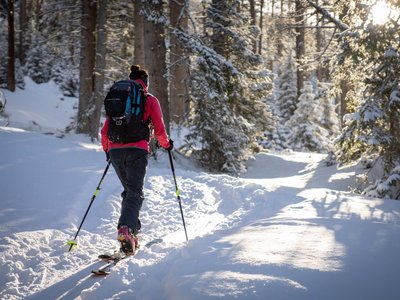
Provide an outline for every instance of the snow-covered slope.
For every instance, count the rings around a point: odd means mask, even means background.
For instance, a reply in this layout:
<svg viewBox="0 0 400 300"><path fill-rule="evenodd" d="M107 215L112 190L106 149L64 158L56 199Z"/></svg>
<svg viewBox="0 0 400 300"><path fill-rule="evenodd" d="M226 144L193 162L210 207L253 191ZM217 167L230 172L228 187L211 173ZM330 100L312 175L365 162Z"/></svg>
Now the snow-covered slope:
<svg viewBox="0 0 400 300"><path fill-rule="evenodd" d="M68 254L66 242L73 237L106 165L105 158L98 143L92 143L83 136L70 135L60 138L42 132L56 132L67 126L73 111L66 112L37 96L38 105L42 105L41 117L37 119L28 109L24 116L16 113L27 99L22 95L44 92L52 99L59 99L58 90L51 90L51 85L30 85L25 92L6 93L8 100L6 111L14 127L0 127L0 294L0 299L210 299L218 298L234 299L397 299L400 291L397 279L400 275L400 263L397 256L400 251L400 201L369 199L351 194L348 187L354 184L356 167L339 168L325 165L323 155L303 153L262 153L249 163L249 172L241 178L205 173L179 154L175 154L175 166L190 241L186 243L167 154L160 152L157 162L151 158L145 184L145 200L140 217L143 225L142 244L162 236L163 242L140 250L136 256L118 264L109 276L101 278L91 276L90 271L100 265L95 256L118 248L115 226L119 215L121 187L112 167L107 175L77 240L79 247ZM70 115L55 125L45 113ZM47 130L28 127L32 120ZM72 108L77 99L70 98L67 106ZM16 124L30 131L15 128Z"/></svg>

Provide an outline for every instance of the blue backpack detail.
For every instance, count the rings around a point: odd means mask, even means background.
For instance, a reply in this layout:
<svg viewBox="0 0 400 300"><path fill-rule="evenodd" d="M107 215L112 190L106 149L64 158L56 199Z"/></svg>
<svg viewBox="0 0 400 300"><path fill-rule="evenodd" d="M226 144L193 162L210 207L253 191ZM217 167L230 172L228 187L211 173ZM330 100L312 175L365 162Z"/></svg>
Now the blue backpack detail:
<svg viewBox="0 0 400 300"><path fill-rule="evenodd" d="M137 142L141 140L149 140L150 136L150 131L149 126L150 120L143 120L144 110L147 95L141 85L131 80L122 80L113 84L108 92L104 101L105 112L109 119L109 126L107 134L110 141L117 143L128 143Z"/></svg>

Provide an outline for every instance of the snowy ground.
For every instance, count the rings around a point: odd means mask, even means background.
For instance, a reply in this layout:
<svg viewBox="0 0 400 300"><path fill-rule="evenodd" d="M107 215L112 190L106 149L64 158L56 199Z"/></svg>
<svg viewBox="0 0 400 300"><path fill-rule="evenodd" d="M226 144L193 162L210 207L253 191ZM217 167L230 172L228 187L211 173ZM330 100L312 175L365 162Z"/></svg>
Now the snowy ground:
<svg viewBox="0 0 400 300"><path fill-rule="evenodd" d="M392 200L368 199L349 192L349 186L354 184L357 167L324 166L324 155L301 153L261 153L248 164L249 172L241 178L206 173L177 153L175 164L190 241L186 243L167 154L161 152L157 161L151 159L145 184L145 201L141 215L143 225L142 244L162 236L164 242L140 250L136 256L117 265L108 277L95 278L89 272L100 265L95 256L117 248L115 226L119 213L121 188L113 169L109 171L78 238L78 248L68 254L66 242L73 237L106 165L105 158L98 143L91 143L87 138L71 134L60 138L62 129L70 122L77 99L61 97L54 84L36 85L28 81L26 91L6 92L8 117L0 120L0 135L0 299L289 299L399 299L400 262L398 258L400 251L400 202ZM175 140L180 139L174 130Z"/></svg>

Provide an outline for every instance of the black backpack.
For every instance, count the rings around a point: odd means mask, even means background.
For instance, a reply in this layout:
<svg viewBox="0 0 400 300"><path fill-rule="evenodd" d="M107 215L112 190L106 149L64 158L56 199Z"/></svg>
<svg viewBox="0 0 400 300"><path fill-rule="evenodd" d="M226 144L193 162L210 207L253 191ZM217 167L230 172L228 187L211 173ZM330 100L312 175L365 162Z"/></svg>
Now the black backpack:
<svg viewBox="0 0 400 300"><path fill-rule="evenodd" d="M106 96L104 102L105 112L109 119L109 123L107 135L110 141L117 143L126 143L137 142L141 140L145 140L149 141L150 135L150 131L149 126L150 120L143 120L144 110L147 95L141 85L131 80L122 80L113 84Z"/></svg>

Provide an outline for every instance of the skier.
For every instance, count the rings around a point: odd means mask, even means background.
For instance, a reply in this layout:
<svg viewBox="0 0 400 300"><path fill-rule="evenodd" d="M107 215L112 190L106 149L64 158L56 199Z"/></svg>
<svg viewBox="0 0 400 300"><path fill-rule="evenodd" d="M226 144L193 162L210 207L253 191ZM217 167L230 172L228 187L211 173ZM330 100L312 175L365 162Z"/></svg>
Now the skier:
<svg viewBox="0 0 400 300"><path fill-rule="evenodd" d="M149 143L148 139L144 138L136 142L124 143L119 143L111 142L107 135L109 127L109 118L107 117L104 125L101 131L101 140L103 148L106 154L107 160L110 160L123 187L121 212L118 224L118 236L117 238L121 245L121 250L127 254L133 254L139 246L137 235L141 227L139 218L139 214L144 198L143 192L144 180L148 163ZM135 82L140 83L147 95L144 110L143 120L150 120L154 128L154 133L160 145L167 150L172 150L173 146L173 142L167 135L160 105L158 99L154 96L148 93L149 79L148 72L137 65L132 65L129 78Z"/></svg>

